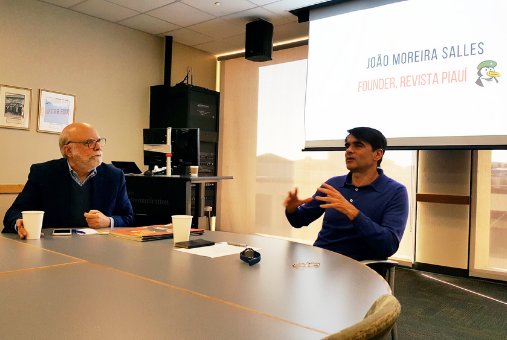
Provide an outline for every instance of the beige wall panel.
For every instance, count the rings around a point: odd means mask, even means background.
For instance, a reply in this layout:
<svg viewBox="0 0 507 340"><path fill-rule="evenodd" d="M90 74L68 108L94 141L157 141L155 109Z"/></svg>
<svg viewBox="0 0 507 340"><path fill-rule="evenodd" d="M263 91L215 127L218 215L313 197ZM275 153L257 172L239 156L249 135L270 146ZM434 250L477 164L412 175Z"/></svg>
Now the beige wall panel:
<svg viewBox="0 0 507 340"><path fill-rule="evenodd" d="M220 131L219 135L218 152L217 172L218 176L223 176L223 164L222 160L224 139L223 141L223 133L221 130L224 125L223 111L224 103L224 98L223 93L225 84L221 81L224 79L225 69L223 62L217 62L217 74L218 72L217 82L219 82L217 91L221 92L220 97L220 104L219 111L220 109L219 120L219 127ZM216 230L221 230L220 225L221 227L222 210L222 199L223 185L222 181L217 183L217 192L216 217L215 226Z"/></svg>
<svg viewBox="0 0 507 340"><path fill-rule="evenodd" d="M5 213L13 203L17 196L17 194L0 194L0 232L3 228L3 219L5 215Z"/></svg>
<svg viewBox="0 0 507 340"><path fill-rule="evenodd" d="M221 150L219 156L221 160L221 174L234 176L233 180L224 181L221 186L222 191L220 203L221 207L220 230L233 231L244 233L254 233L253 223L255 216L256 155L257 139L257 98L258 88L256 82L248 81L242 81L242 79L258 79L258 68L250 67L250 64L243 63L241 59L228 61L222 78L221 93L224 98L221 110L220 142ZM240 100L227 99L226 94L227 88L235 88L236 93L244 94ZM241 76L239 77L226 77L230 73ZM232 193L242 192L241 198ZM244 155L255 155L245 159Z"/></svg>
<svg viewBox="0 0 507 340"><path fill-rule="evenodd" d="M213 55L208 53L173 41L172 71L171 78L171 85L173 86L181 81L185 78L187 70L187 66L193 68L193 85L203 87L212 90L216 90L216 57Z"/></svg>
<svg viewBox="0 0 507 340"><path fill-rule="evenodd" d="M492 152L489 150L474 151L474 171L473 190L475 194L472 201L471 228L471 236L470 269L486 269L489 267L490 252L490 234L491 210L502 210L496 208L500 208L497 201L505 197L505 195L491 194L491 160Z"/></svg>
<svg viewBox="0 0 507 340"><path fill-rule="evenodd" d="M418 203L417 208L416 252L415 261L423 263L466 269L468 265L469 225L469 205L463 205L432 203ZM471 150L433 150L419 152L419 160L418 193L429 193L455 195L470 195L470 182Z"/></svg>
<svg viewBox="0 0 507 340"><path fill-rule="evenodd" d="M466 269L468 265L468 251L469 207L466 205L443 204L433 203L425 203L419 202L417 206L416 262L456 268Z"/></svg>
<svg viewBox="0 0 507 340"><path fill-rule="evenodd" d="M419 156L419 162L418 193L428 193L458 195L470 195L470 179L471 151L465 150L431 150L429 151L420 151Z"/></svg>

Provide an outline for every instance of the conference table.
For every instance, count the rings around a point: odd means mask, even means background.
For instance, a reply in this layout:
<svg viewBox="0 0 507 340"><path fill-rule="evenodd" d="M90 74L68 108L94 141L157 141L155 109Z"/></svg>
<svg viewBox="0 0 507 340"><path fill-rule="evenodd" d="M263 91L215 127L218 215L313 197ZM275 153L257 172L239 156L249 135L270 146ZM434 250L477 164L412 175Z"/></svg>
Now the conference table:
<svg viewBox="0 0 507 340"><path fill-rule="evenodd" d="M241 261L238 254L212 258L176 251L172 239L138 242L106 235L70 236L51 236L51 229L42 229L46 236L38 240L20 240L16 234L0 234L0 339L310 339L319 339L359 322L377 298L391 292L388 284L374 271L362 264L344 256L315 247L273 238L216 231L208 231L191 239L201 238L216 242L242 243L260 248L261 261L253 266ZM293 267L293 263L320 262L319 267Z"/></svg>

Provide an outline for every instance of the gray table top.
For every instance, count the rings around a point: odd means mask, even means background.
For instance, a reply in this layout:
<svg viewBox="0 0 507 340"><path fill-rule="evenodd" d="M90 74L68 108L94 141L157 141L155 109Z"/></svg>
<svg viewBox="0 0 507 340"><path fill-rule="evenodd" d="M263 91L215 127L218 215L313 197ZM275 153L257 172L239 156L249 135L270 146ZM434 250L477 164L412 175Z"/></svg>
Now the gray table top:
<svg viewBox="0 0 507 340"><path fill-rule="evenodd" d="M83 236L51 236L47 229L45 237L39 240L20 240L14 234L3 234L0 238L0 284L2 291L0 338L81 338L108 339L112 338L153 339L161 338L190 339L202 338L207 339L319 339L362 320L368 309L379 296L390 292L387 283L371 269L349 258L315 247L259 236L207 231L198 237L217 242L225 241L242 243L261 248L262 260L258 265L249 266L234 255L214 259L175 251L172 240L161 240L150 242L137 242L103 235ZM320 267L293 268L292 263L319 261Z"/></svg>

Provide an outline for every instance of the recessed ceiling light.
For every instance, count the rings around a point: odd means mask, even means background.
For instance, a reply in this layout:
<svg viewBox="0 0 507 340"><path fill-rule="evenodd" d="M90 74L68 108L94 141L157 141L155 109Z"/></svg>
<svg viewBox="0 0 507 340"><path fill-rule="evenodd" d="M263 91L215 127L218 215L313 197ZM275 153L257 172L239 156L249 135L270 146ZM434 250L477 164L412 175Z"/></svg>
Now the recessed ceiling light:
<svg viewBox="0 0 507 340"><path fill-rule="evenodd" d="M216 7L217 6L220 6L222 4L219 2L215 2Z"/></svg>

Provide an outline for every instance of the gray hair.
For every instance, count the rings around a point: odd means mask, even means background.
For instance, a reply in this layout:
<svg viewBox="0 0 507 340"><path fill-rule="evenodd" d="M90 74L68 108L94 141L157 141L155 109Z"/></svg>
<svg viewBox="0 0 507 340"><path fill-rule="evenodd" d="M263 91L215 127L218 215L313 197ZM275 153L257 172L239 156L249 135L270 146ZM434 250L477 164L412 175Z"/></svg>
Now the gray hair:
<svg viewBox="0 0 507 340"><path fill-rule="evenodd" d="M69 129L64 129L61 133L59 137L59 143L60 151L63 157L63 158L67 158L67 157L63 149L65 145L69 142L70 132L69 134Z"/></svg>

